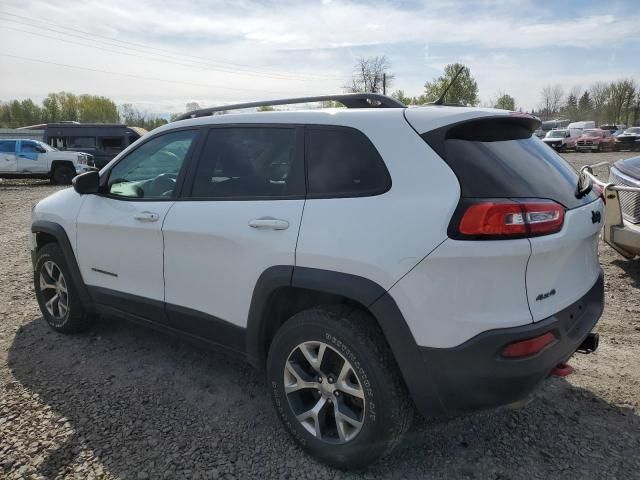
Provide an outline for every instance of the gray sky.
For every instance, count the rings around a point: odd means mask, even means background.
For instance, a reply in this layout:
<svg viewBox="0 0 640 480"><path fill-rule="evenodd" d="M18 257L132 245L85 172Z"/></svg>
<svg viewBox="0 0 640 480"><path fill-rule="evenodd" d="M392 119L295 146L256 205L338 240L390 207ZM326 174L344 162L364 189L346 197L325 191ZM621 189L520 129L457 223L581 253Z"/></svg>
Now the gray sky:
<svg viewBox="0 0 640 480"><path fill-rule="evenodd" d="M52 91L105 95L120 103L132 103L142 110L164 114L184 110L184 103L195 100L203 106L249 100L342 92L358 56L386 55L396 76L394 87L414 96L421 93L424 82L440 75L445 64L458 61L468 64L477 81L484 104L503 91L516 97L517 105L527 110L537 106L542 86L560 82L567 91L575 87L583 89L595 81L633 76L640 84L640 57L637 52L640 33L640 10L636 1L520 1L482 0L467 2L451 0L417 1L335 1L281 2L241 0L233 2L196 0L188 2L138 0L134 1L45 1L3 0L0 6L0 59L3 73L0 88L0 100L30 97L38 101Z"/></svg>

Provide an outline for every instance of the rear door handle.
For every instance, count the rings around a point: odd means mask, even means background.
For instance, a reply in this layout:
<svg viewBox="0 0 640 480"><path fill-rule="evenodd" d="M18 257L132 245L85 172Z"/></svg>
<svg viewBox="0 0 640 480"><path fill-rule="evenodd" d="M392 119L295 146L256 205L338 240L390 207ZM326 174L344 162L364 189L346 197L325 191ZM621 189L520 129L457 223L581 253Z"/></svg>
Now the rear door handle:
<svg viewBox="0 0 640 480"><path fill-rule="evenodd" d="M270 217L262 217L264 218L254 219L249 221L248 224L250 227L260 229L284 230L289 227L289 222L285 220L277 219Z"/></svg>
<svg viewBox="0 0 640 480"><path fill-rule="evenodd" d="M134 219L135 219L142 222L154 222L158 220L160 216L156 213L151 212L147 211L143 211L138 213L134 215Z"/></svg>

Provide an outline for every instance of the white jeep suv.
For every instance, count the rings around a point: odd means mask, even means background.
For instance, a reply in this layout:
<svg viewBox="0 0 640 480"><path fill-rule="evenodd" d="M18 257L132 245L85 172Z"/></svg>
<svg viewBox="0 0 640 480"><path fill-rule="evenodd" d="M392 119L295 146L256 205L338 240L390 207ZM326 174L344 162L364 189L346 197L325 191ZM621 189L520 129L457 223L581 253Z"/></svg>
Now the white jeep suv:
<svg viewBox="0 0 640 480"><path fill-rule="evenodd" d="M83 152L60 151L41 141L26 139L0 139L0 178L49 178L52 184L70 184L72 179L78 174L85 172L91 169L92 156Z"/></svg>
<svg viewBox="0 0 640 480"><path fill-rule="evenodd" d="M389 98L369 93L262 103L270 105L330 99L343 102L349 108L215 115L216 111L255 106L259 103L195 111L142 137L100 171L76 176L73 188L55 193L34 206L32 227L35 292L44 317L58 332L74 332L87 328L96 314L112 314L208 342L265 370L275 408L286 429L302 447L327 463L344 468L362 467L390 451L410 425L415 409L427 416L446 415L519 402L577 350L594 351L598 338L591 332L603 309L603 279L597 252L604 203L596 192L578 188L577 172L533 134L540 123L535 117L501 110L445 106L407 107Z"/></svg>

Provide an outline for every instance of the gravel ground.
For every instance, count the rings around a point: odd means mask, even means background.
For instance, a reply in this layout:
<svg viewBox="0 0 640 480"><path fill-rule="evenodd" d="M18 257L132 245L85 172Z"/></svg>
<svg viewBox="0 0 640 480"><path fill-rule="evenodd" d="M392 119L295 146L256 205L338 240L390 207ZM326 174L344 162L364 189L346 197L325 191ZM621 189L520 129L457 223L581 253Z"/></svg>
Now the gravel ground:
<svg viewBox="0 0 640 480"><path fill-rule="evenodd" d="M243 478L490 478L494 479L569 478L640 478L640 261L626 261L605 245L601 245L601 259L606 275L606 308L598 328L602 339L598 353L573 358L574 374L564 379L550 378L527 406L517 410L503 409L460 418L431 421L420 420L394 454L361 473L335 472L304 455L284 433L272 409L263 377L242 363L185 342L117 320L101 320L91 333L66 337L50 330L41 317L33 295L29 253L29 210L36 201L58 189L40 181L0 181L0 398L0 478ZM624 153L565 155L575 165L620 158Z"/></svg>

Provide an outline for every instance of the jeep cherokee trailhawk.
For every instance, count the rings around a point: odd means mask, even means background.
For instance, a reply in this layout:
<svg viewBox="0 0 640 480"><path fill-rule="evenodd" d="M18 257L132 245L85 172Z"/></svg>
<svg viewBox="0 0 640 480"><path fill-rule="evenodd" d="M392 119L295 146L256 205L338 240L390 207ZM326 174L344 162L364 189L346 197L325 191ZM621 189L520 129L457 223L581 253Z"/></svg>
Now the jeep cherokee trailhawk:
<svg viewBox="0 0 640 480"><path fill-rule="evenodd" d="M541 123L535 117L501 110L434 105L411 109L382 95L352 94L246 104L195 111L148 134L122 152L99 172L89 172L74 178L74 188L55 193L34 206L32 227L35 292L45 320L59 332L75 332L89 327L96 313L116 315L204 341L246 358L252 365L265 370L277 414L294 439L306 450L329 464L345 468L363 467L391 450L409 428L415 409L427 416L452 414L520 402L577 350L595 350L597 337L590 333L603 309L603 279L597 251L604 205L597 191L577 189L578 175L563 159L532 134ZM221 110L325 100L341 101L347 108L213 115Z"/></svg>

